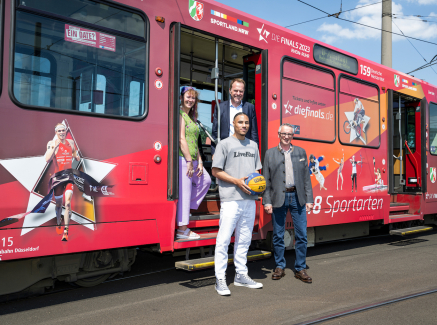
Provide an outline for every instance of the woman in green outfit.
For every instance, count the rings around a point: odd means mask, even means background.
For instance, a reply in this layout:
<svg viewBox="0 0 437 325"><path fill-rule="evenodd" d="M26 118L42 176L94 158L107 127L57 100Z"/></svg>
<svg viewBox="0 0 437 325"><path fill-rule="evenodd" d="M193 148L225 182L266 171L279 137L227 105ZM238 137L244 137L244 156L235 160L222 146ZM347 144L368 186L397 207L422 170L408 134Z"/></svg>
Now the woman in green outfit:
<svg viewBox="0 0 437 325"><path fill-rule="evenodd" d="M194 88L184 86L181 90L181 102L179 124L180 122L180 130L179 143L180 147L179 154L179 196L177 216L177 224L179 228L176 233L176 239L197 239L201 237L188 228L190 213L190 209L197 209L205 196L211 184L211 179L209 175L203 167L203 163L199 151L198 145L199 129L196 123L197 117L197 105L199 97L198 93Z"/></svg>

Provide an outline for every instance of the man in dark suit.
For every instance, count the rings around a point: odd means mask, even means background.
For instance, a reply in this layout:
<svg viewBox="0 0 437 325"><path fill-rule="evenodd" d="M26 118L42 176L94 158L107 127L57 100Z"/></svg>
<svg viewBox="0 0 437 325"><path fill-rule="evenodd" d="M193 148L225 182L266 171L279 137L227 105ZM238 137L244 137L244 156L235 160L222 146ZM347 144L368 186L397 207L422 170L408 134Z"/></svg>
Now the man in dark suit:
<svg viewBox="0 0 437 325"><path fill-rule="evenodd" d="M259 142L257 126L257 122L254 105L247 102L243 103L242 101L245 89L245 83L243 79L235 78L230 83L230 90L229 88L230 99L219 104L220 108L220 141L234 134L233 120L235 115L240 112L245 113L249 118L249 122L250 124L248 132L246 134L246 138L255 142L259 147ZM213 121L212 135L214 139L217 139L218 129L218 120L217 113L218 109L216 108L214 112ZM216 144L212 142L211 151L213 156L215 152Z"/></svg>
<svg viewBox="0 0 437 325"><path fill-rule="evenodd" d="M292 216L295 236L295 251L296 255L295 266L295 277L300 280L307 283L312 283L312 280L306 272L307 233L307 221L306 212L309 212L313 206L313 195L308 166L307 156L305 150L299 147L292 145L291 141L294 134L294 129L292 125L285 123L279 127L278 133L280 141L279 145L267 150L264 160L263 167L263 173L266 180L266 189L263 196L263 204L266 213L272 214L274 255L276 264L275 272L271 275L273 280L279 280L285 275L284 270L286 263L284 256L285 248L284 242L285 222L287 213L289 209Z"/></svg>

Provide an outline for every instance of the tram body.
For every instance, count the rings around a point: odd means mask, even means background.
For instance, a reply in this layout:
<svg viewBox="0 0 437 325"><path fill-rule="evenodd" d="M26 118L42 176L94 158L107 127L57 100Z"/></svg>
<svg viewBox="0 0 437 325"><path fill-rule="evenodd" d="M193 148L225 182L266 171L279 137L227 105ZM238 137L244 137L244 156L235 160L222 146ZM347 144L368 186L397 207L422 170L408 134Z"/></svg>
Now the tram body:
<svg viewBox="0 0 437 325"><path fill-rule="evenodd" d="M178 140L179 88L187 83L214 94L214 82L209 73L218 54L221 101L226 98L226 87L233 76L243 77L247 83L247 94L254 103L257 114L261 156L278 143L277 129L285 121L295 126L296 133L293 144L303 147L316 161L311 177L315 204L308 216L309 240L312 244L332 239L365 235L373 225L436 223L434 216L437 209L436 158L437 88L426 82L359 57L213 1L176 0L172 2L152 0L96 1L71 1L60 6L54 1L3 1L2 80L0 102L0 220L30 211L48 192L48 181L54 172L53 165L43 160L47 142L53 139L55 123L64 123L82 159L75 167L106 186L113 185L115 196L89 197L75 187L72 202L73 213L69 242L62 242L55 231L56 221L53 200L45 213L30 213L17 222L0 228L0 271L11 277L11 286L0 290L0 295L19 291L47 277L75 281L89 270L95 276L103 273L84 257L92 255L96 260L109 250L113 262L102 268L114 272L128 269L135 257L135 247L151 247L160 252L196 247L214 246L218 225L218 218L193 220L189 227L198 228L205 238L194 241L174 241L178 188ZM264 213L261 198L258 202L253 240L267 240L272 230L271 216ZM219 210L218 198L204 201L200 213L217 215ZM355 108L359 101L364 108L359 129L353 125ZM216 98L210 98L201 108L211 116L210 105ZM289 215L285 226L292 231L292 223ZM53 272L50 263L58 265Z"/></svg>

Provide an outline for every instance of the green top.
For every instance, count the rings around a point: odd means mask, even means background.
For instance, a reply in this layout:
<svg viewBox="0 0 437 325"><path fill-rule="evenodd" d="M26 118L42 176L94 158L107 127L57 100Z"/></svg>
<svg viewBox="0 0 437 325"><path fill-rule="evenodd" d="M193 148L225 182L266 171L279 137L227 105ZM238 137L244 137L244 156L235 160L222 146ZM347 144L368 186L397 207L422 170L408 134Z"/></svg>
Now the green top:
<svg viewBox="0 0 437 325"><path fill-rule="evenodd" d="M198 142L199 130L197 126L185 112L181 109L180 108L180 113L185 122L185 138L189 149L190 155L193 161L197 159L198 149ZM184 157L184 156L180 147L179 152L179 156Z"/></svg>

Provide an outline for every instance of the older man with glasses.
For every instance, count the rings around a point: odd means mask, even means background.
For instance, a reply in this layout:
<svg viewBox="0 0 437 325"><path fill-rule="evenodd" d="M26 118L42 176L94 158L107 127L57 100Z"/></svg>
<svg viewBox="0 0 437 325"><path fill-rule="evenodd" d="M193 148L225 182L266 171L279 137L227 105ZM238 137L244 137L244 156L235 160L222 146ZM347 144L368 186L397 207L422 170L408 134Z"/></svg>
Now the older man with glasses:
<svg viewBox="0 0 437 325"><path fill-rule="evenodd" d="M263 174L266 180L266 189L263 196L263 203L265 212L272 215L274 256L276 265L275 271L272 275L272 280L279 280L285 276L284 270L286 265L284 254L285 250L284 237L286 215L289 210L292 216L295 236L295 251L296 255L295 266L295 278L307 283L312 283L312 280L306 272L307 233L307 221L306 212L309 212L313 206L313 195L306 152L303 148L290 144L294 134L294 127L287 123L281 125L278 131L278 136L280 140L279 145L267 150L264 160Z"/></svg>

